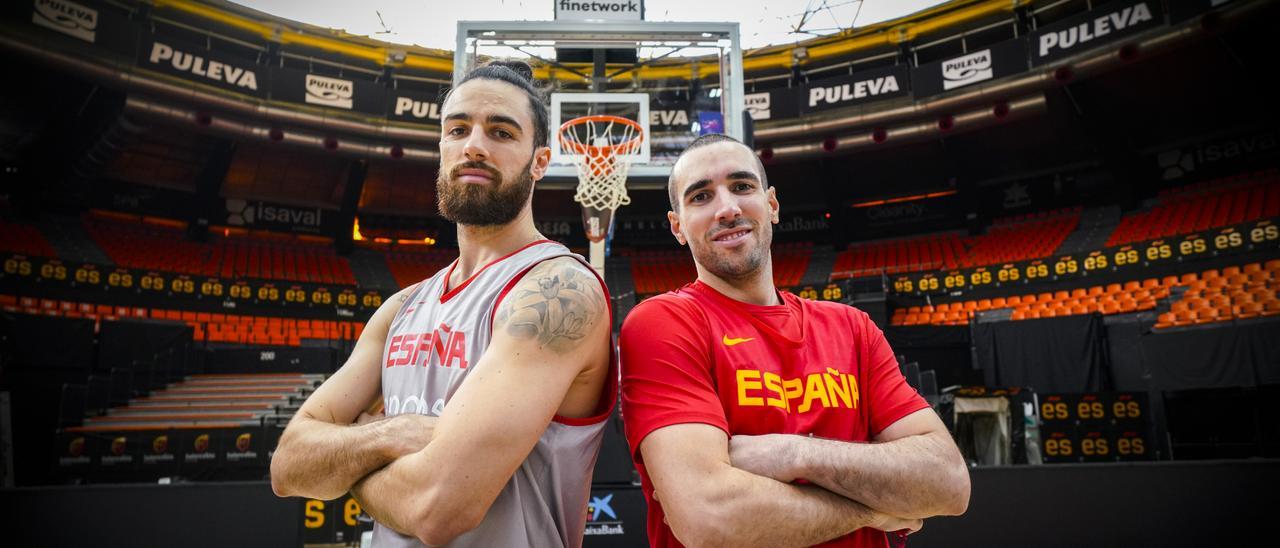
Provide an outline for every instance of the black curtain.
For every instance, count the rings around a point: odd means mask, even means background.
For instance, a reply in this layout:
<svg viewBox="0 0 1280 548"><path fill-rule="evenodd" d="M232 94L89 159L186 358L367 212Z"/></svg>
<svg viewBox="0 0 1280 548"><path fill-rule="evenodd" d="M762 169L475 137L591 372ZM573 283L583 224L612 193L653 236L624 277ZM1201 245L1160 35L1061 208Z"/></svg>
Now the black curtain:
<svg viewBox="0 0 1280 548"><path fill-rule="evenodd" d="M0 313L0 390L10 392L10 419L14 481L19 486L47 483L52 455L54 431L58 426L63 384L84 384L93 360L94 322L90 320L21 314Z"/></svg>
<svg viewBox="0 0 1280 548"><path fill-rule="evenodd" d="M970 331L969 326L902 326L885 329L886 338L895 354L906 356L907 361L918 363L921 371L934 370L939 388L955 385L969 386L983 383L980 372L974 369L971 350Z"/></svg>
<svg viewBox="0 0 1280 548"><path fill-rule="evenodd" d="M1150 333L1142 338L1142 345L1146 366L1150 370L1152 388L1160 390L1174 390L1227 387L1252 387L1261 384L1280 384L1280 321L1269 319L1257 322L1226 324L1215 327Z"/></svg>
<svg viewBox="0 0 1280 548"><path fill-rule="evenodd" d="M1101 316L1094 314L1044 319L974 324L973 333L976 361L984 373L986 386L1029 387L1040 393L1057 392L1098 392L1106 390L1108 362L1104 328Z"/></svg>
<svg viewBox="0 0 1280 548"><path fill-rule="evenodd" d="M20 314L0 313L0 351L3 355L4 362L26 368L57 369L87 369L92 363L94 335L94 324L92 320Z"/></svg>
<svg viewBox="0 0 1280 548"><path fill-rule="evenodd" d="M193 329L186 324L168 321L146 320L101 321L99 337L99 357L98 368L103 371L115 367L132 368L134 363L150 363L160 360L170 360L172 355L180 353L184 355L192 343Z"/></svg>
<svg viewBox="0 0 1280 548"><path fill-rule="evenodd" d="M1145 332L1149 330L1149 325L1132 320L1131 322L1113 323L1107 326L1107 336L1110 362L1111 378L1113 389L1117 391L1131 391L1144 392L1149 389L1149 372L1146 366L1142 345Z"/></svg>

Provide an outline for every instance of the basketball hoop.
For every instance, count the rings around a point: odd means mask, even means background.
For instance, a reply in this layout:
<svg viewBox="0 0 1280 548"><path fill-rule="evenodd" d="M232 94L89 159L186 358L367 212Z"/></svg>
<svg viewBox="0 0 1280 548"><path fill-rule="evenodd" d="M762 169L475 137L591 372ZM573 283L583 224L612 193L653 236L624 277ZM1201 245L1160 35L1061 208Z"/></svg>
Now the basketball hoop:
<svg viewBox="0 0 1280 548"><path fill-rule="evenodd" d="M583 207L583 221L588 239L597 244L604 241L608 234L613 212L619 207L630 203L625 184L634 153L638 151L644 139L643 125L623 117L608 115L589 115L572 119L560 126L558 133L559 142L569 152L577 169L579 182L573 199Z"/></svg>

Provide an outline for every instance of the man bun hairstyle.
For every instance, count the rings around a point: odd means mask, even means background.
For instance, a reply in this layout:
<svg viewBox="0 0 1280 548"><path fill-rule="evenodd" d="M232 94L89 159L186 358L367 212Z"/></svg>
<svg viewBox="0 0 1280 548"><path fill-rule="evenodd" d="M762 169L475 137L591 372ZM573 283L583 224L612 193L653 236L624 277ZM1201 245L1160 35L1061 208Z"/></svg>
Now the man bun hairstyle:
<svg viewBox="0 0 1280 548"><path fill-rule="evenodd" d="M549 145L549 117L546 105L544 92L534 84L532 67L527 63L516 60L496 60L474 69L445 95L445 100L460 86L472 80L479 79L498 80L509 84L524 92L529 102L534 125L533 131L535 148Z"/></svg>

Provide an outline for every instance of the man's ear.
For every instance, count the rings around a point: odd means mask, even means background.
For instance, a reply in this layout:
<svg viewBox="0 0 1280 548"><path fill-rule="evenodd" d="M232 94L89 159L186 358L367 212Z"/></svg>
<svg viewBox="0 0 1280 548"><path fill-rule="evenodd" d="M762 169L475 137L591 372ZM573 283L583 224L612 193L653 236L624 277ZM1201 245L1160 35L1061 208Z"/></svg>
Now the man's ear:
<svg viewBox="0 0 1280 548"><path fill-rule="evenodd" d="M549 162L551 157L551 147L543 146L535 148L530 169L531 177L534 181L539 181L544 177L549 166Z"/></svg>
<svg viewBox="0 0 1280 548"><path fill-rule="evenodd" d="M780 205L776 196L776 187L770 187L766 192L771 214L771 224L779 224L780 220Z"/></svg>
<svg viewBox="0 0 1280 548"><path fill-rule="evenodd" d="M680 223L678 215L673 211L668 211L667 216L672 234L680 245L687 245L687 242L680 230Z"/></svg>

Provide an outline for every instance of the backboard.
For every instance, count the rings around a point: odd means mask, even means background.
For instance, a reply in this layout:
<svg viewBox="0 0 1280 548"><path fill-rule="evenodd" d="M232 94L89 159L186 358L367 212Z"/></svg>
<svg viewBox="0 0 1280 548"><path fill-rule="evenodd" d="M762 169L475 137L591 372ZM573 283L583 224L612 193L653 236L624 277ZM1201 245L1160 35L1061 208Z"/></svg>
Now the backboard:
<svg viewBox="0 0 1280 548"><path fill-rule="evenodd" d="M547 88L551 136L566 121L584 115L607 114L633 119L644 127L644 145L633 152L629 182L664 183L677 156L690 142L702 133L715 132L743 138L743 108L742 60L737 23L617 21L459 21L452 79L455 83L475 67L494 59L519 59L532 65L537 83ZM546 184L572 186L578 176L569 150L564 150L556 138L551 139L553 154Z"/></svg>

